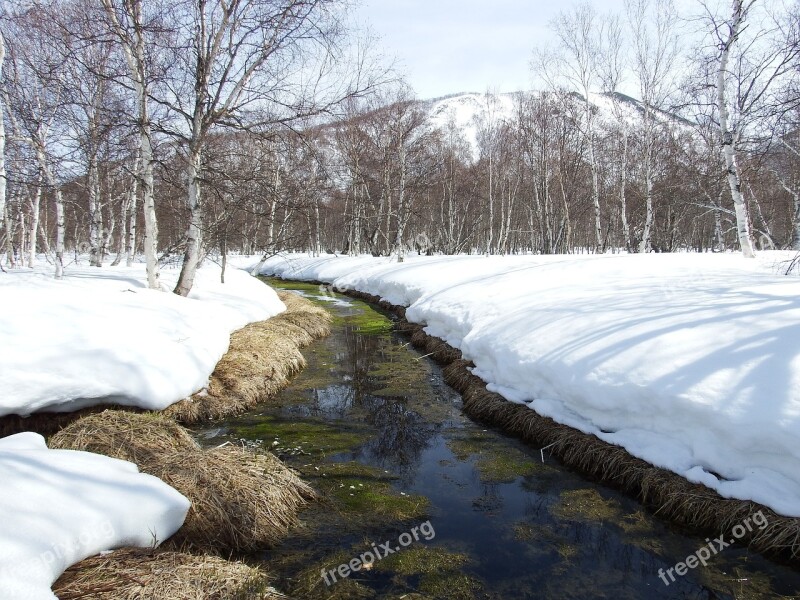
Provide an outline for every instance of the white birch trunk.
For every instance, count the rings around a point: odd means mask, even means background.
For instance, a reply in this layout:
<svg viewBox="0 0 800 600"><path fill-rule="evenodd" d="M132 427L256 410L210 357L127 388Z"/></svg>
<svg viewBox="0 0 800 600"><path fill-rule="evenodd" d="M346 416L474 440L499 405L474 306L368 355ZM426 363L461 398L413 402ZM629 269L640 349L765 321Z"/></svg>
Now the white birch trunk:
<svg viewBox="0 0 800 600"><path fill-rule="evenodd" d="M625 131L623 141L623 150L621 168L620 193L620 199L621 219L623 230L623 234L625 242L625 248L629 251L631 250L630 235L630 227L627 215L627 200L626 196L627 190L627 172L628 150L628 135Z"/></svg>
<svg viewBox="0 0 800 600"><path fill-rule="evenodd" d="M31 220L28 262L28 268L35 268L40 214L40 209L42 190L42 178L40 173L35 194L31 206Z"/></svg>
<svg viewBox="0 0 800 600"><path fill-rule="evenodd" d="M139 176L142 167L141 148L140 146L135 165L134 172L135 175L131 184L131 188L128 202L127 211L122 218L128 221L128 227L126 245L126 266L131 268L134 260L137 242L136 236L137 232L138 200Z"/></svg>
<svg viewBox="0 0 800 600"><path fill-rule="evenodd" d="M737 224L737 232L742 254L746 257L751 258L755 257L751 236L748 211L741 187L741 179L735 149L735 135L729 128L729 115L726 94L726 75L731 49L737 38L743 18L743 11L742 0L734 0L732 20L730 24L730 33L727 39L722 45L717 74L716 88L717 96L717 106L719 114L719 129L727 178L732 197Z"/></svg>
<svg viewBox="0 0 800 600"><path fill-rule="evenodd" d="M403 248L406 214L406 156L405 141L401 135L398 150L400 173L398 192L397 230L395 241L395 252L398 262L404 262L404 253Z"/></svg>
<svg viewBox="0 0 800 600"><path fill-rule="evenodd" d="M158 232L154 197L152 136L148 102L147 66L142 18L142 0L126 0L126 9L131 20L133 35L129 36L117 18L111 0L102 0L107 13L120 39L135 91L138 110L139 147L141 164L140 180L145 229L143 240L143 250L145 254L148 288L153 289L161 289L157 256ZM132 219L134 223L132 230L135 232L135 221L136 215L135 210ZM132 260L132 254L128 257L129 265Z"/></svg>
<svg viewBox="0 0 800 600"><path fill-rule="evenodd" d="M187 296L192 288L200 258L200 253L202 238L202 219L201 186L200 182L201 174L202 154L198 148L193 147L190 152L187 168L188 191L187 202L190 212L190 221L187 233L186 246L182 268L174 292L182 296Z"/></svg>
<svg viewBox="0 0 800 600"><path fill-rule="evenodd" d="M101 266L101 233L103 227L99 196L99 181L97 160L96 156L90 156L88 163L87 182L87 188L89 203L90 228L89 233L90 261L90 265L98 267Z"/></svg>
<svg viewBox="0 0 800 600"><path fill-rule="evenodd" d="M586 122L586 133L590 167L592 182L592 199L595 217L595 227L596 249L599 253L603 251L603 240L601 218L599 172L599 168L596 154L594 136L594 123L589 96L589 91L587 87L584 89L585 99L584 106Z"/></svg>
<svg viewBox="0 0 800 600"><path fill-rule="evenodd" d="M791 245L791 249L800 251L800 194L794 192L793 197L794 210L793 219L793 225Z"/></svg>
<svg viewBox="0 0 800 600"><path fill-rule="evenodd" d="M55 279L63 279L63 262L65 243L65 233L66 229L65 222L65 215L63 197L60 187L55 187L56 205L56 226L57 232L55 254Z"/></svg>
<svg viewBox="0 0 800 600"><path fill-rule="evenodd" d="M6 139L4 123L4 109L2 101L2 96L0 96L0 215L4 216L0 224L0 231L7 225L6 210L6 191L7 185L5 159L5 145ZM0 80L2 77L2 71L6 55L4 37L0 31ZM10 238L10 232L6 226L7 234Z"/></svg>

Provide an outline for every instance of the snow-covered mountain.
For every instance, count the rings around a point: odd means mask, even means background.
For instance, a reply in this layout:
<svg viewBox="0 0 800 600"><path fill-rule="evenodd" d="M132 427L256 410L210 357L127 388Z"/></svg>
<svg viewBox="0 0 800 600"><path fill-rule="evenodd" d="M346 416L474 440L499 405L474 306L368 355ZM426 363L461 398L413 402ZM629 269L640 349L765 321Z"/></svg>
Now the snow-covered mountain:
<svg viewBox="0 0 800 600"><path fill-rule="evenodd" d="M434 99L418 101L428 113L432 127L443 129L453 123L477 153L477 135L479 122L501 122L514 120L520 92L495 94L475 93L460 93ZM639 100L620 93L591 93L589 99L595 110L596 120L599 129L609 128L620 122L632 127L640 123L644 112L644 106ZM680 128L692 128L692 123L674 114L662 111L655 111L656 120ZM578 114L582 111L583 97L573 93L570 97Z"/></svg>

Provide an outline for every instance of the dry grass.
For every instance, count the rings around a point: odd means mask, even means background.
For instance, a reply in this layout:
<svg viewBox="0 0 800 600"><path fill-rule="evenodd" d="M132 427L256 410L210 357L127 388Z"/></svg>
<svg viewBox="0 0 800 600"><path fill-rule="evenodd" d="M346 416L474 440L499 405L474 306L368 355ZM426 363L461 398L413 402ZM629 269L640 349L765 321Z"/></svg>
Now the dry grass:
<svg viewBox="0 0 800 600"><path fill-rule="evenodd" d="M184 424L192 424L224 418L240 414L273 395L288 384L289 379L306 365L300 350L314 340L329 335L331 318L328 312L297 294L279 291L279 296L287 307L286 311L268 320L250 324L232 334L229 349L219 362L211 376L208 388L166 409L165 414Z"/></svg>
<svg viewBox="0 0 800 600"><path fill-rule="evenodd" d="M168 542L173 547L213 553L248 552L264 549L280 541L297 522L297 513L314 495L313 490L270 453L247 450L233 446L202 450L185 430L170 419L160 414L137 414L120 411L106 411L79 420L52 437L50 447L90 451L135 462L143 472L156 476L189 498L192 504L184 525Z"/></svg>
<svg viewBox="0 0 800 600"><path fill-rule="evenodd" d="M108 554L89 558L69 568L53 585L53 590L60 600L277 600L287 598L269 587L266 573L240 562L228 561L217 557L201 556L169 551L138 549L121 549Z"/></svg>
<svg viewBox="0 0 800 600"><path fill-rule="evenodd" d="M548 447L547 452L565 464L601 481L611 484L636 497L643 503L653 508L661 517L703 531L729 534L732 528L761 510L769 523L765 530L755 529L740 540L756 551L777 555L795 562L800 561L800 519L784 517L757 503L724 498L705 486L694 484L674 473L654 466L631 455L624 449L539 415L527 407L509 402L500 395L487 390L485 382L468 370L475 364L462 358L461 353L441 340L425 333L422 325L405 321L403 307L387 306L376 297L361 292L347 294L383 306L401 318L395 329L409 336L413 345L444 366L443 375L446 382L463 396L465 412L474 419L499 428L539 447Z"/></svg>

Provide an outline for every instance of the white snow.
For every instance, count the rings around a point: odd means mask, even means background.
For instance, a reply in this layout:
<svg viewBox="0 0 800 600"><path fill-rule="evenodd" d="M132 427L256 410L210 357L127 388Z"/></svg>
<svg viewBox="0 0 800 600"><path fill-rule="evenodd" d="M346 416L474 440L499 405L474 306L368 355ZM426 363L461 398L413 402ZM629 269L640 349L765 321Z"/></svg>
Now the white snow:
<svg viewBox="0 0 800 600"><path fill-rule="evenodd" d="M498 125L505 121L513 121L515 113L515 103L514 94L507 93L497 94L479 94L470 93L453 96L432 102L429 111L431 123L434 129L444 130L450 122L461 132L473 151L473 157L476 161L479 154L478 131L478 120L482 119L490 122L494 121Z"/></svg>
<svg viewBox="0 0 800 600"><path fill-rule="evenodd" d="M150 547L168 538L182 525L190 504L185 497L155 477L139 473L135 464L87 452L48 449L43 438L35 433L23 433L0 439L0 513L4 516L0 531L0 597L18 600L55 599L50 586L67 567L100 552L126 546Z"/></svg>
<svg viewBox="0 0 800 600"><path fill-rule="evenodd" d="M253 321L266 319L286 309L273 290L248 274L230 267L226 271L226 284L220 284L220 268L209 264L198 270L194 287L188 299L166 292L146 289L144 265L94 268L69 265L63 280L55 281L50 268L12 270L0 276L0 416L8 414L27 415L38 410L71 411L89 405L111 402L159 410L205 387L216 364L228 347L230 333ZM162 269L161 276L165 290L172 289L179 273L177 269Z"/></svg>
<svg viewBox="0 0 800 600"><path fill-rule="evenodd" d="M381 296L392 303L408 306L407 319L427 325L426 332L443 338L475 362L475 373L509 400L525 404L537 412L626 448L631 454L716 490L724 497L755 500L789 517L800 515L800 278L780 274L780 261L790 258L788 253L764 252L754 261L732 254L704 254L500 257L413 257L400 264L389 258L277 256L266 263L262 272L290 278L320 281Z"/></svg>

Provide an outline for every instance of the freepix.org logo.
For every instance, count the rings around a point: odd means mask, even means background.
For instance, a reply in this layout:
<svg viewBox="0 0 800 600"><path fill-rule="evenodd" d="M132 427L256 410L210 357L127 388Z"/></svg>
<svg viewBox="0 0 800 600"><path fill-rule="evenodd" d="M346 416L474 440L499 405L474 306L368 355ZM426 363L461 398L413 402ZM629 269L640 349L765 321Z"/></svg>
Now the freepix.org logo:
<svg viewBox="0 0 800 600"><path fill-rule="evenodd" d="M677 580L675 576L685 576L690 569L696 568L700 565L706 566L709 559L745 536L747 532L752 532L754 527L758 527L761 531L769 525L766 516L760 510L733 527L731 531L732 539L726 540L724 534L712 540L706 537L707 545L703 546L680 562L668 569L659 568L659 577L666 587Z"/></svg>
<svg viewBox="0 0 800 600"><path fill-rule="evenodd" d="M323 569L321 575L327 586L337 582L339 578L347 578L351 573L363 570L371 570L376 562L390 555L400 551L414 542L419 540L430 541L435 537L435 531L430 521L426 521L406 532L400 534L393 544L391 540L379 544L371 543L370 549L346 563L342 564L335 568L328 570Z"/></svg>

